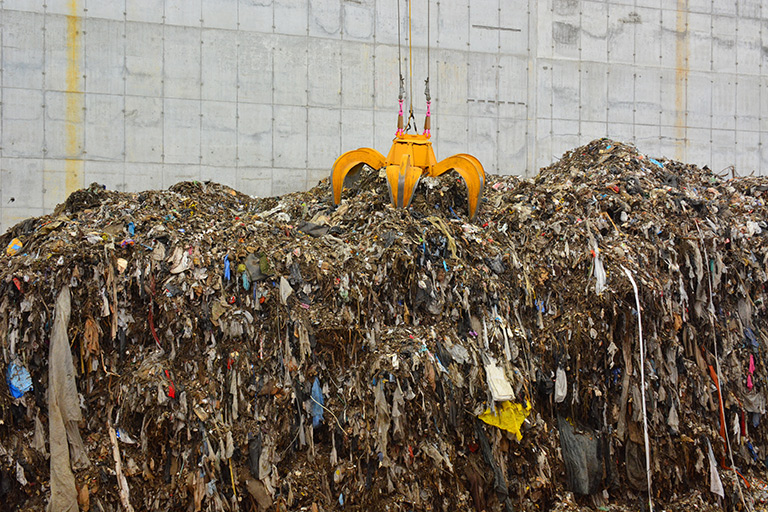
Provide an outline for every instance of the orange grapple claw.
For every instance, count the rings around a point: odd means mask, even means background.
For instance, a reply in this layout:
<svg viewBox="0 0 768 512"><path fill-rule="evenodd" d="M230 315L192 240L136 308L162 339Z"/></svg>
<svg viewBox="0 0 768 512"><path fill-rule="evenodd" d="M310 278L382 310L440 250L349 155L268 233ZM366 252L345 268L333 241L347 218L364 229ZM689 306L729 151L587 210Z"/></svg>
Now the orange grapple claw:
<svg viewBox="0 0 768 512"><path fill-rule="evenodd" d="M437 176L454 169L462 178L467 188L470 220L475 218L485 185L485 171L477 158L467 154L458 154L437 163L432 147L429 134L406 134L398 132L386 160L378 151L368 148L362 148L344 153L334 163L331 173L331 182L334 204L339 205L346 178L356 175L366 165L376 170L385 168L392 206L407 208L413 199L419 180L424 176Z"/></svg>

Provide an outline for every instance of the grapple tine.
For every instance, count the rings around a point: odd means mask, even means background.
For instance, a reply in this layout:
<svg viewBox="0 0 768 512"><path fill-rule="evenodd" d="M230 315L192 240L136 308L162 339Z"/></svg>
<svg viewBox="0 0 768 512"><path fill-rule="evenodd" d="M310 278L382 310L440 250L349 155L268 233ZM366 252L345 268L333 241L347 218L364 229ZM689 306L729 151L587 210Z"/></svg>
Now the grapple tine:
<svg viewBox="0 0 768 512"><path fill-rule="evenodd" d="M399 165L391 165L387 166L387 181L391 200L394 207L408 207L413 199L414 193L423 172L421 168L412 166L409 154L404 154Z"/></svg>
<svg viewBox="0 0 768 512"><path fill-rule="evenodd" d="M436 164L429 172L430 176L438 176L453 169L461 175L467 188L468 200L468 206L470 220L474 220L477 213L479 201L482 195L485 183L485 175L481 165L479 168L474 162L475 158L467 155L459 154L445 159Z"/></svg>
<svg viewBox="0 0 768 512"><path fill-rule="evenodd" d="M359 149L347 152L343 154L334 162L330 177L333 194L333 198L334 204L339 204L341 200L341 195L345 179L349 176L353 176L361 170L363 165L367 165L376 170L382 168L385 163L385 159L383 155L374 149L368 148L359 148Z"/></svg>
<svg viewBox="0 0 768 512"><path fill-rule="evenodd" d="M486 174L482 165L478 159L472 155L464 153L460 153L455 156L461 156L468 159L472 161L481 173L482 177L483 177L483 181L485 181Z"/></svg>

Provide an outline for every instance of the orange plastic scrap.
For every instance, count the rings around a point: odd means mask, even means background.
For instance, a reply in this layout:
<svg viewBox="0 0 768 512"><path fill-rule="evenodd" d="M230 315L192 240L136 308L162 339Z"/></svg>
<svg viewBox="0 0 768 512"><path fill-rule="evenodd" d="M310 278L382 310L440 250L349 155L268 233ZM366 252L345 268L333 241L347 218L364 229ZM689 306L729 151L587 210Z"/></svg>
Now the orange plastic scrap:
<svg viewBox="0 0 768 512"><path fill-rule="evenodd" d="M709 365L709 369L710 375L714 383L715 383L718 394L719 401L720 427L719 433L725 442L726 439L725 424L725 420L723 406L723 401L720 384L715 370L713 366Z"/></svg>
<svg viewBox="0 0 768 512"><path fill-rule="evenodd" d="M495 413L489 408L477 417L487 424L509 431L514 434L518 441L522 440L522 435L520 428L532 410L530 402L526 402L526 406L508 401L504 401L501 405L496 407Z"/></svg>

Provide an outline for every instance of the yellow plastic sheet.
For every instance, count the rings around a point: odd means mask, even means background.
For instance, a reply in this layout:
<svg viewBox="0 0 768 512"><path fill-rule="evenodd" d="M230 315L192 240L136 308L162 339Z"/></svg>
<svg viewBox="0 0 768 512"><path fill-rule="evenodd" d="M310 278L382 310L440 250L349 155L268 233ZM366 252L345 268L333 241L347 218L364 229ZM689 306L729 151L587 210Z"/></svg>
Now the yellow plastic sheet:
<svg viewBox="0 0 768 512"><path fill-rule="evenodd" d="M512 433L516 436L518 441L522 440L522 435L520 431L520 427L531 411L531 405L527 401L525 406L519 404L506 401L496 407L495 413L489 408L477 417L488 424L508 431Z"/></svg>

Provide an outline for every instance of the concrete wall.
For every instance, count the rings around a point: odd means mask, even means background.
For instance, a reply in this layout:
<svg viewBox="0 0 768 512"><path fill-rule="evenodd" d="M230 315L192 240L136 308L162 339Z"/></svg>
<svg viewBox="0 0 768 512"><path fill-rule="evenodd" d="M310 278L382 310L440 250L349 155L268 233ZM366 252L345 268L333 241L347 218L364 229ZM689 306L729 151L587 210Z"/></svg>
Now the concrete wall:
<svg viewBox="0 0 768 512"><path fill-rule="evenodd" d="M764 68L768 63L768 2L759 0L621 0L606 1L550 0L539 4L536 43L536 102L537 164L542 165L567 148L606 134L615 139L633 142L644 152L709 166L717 172L733 164L739 174L768 172L768 153L762 144L768 127L768 83Z"/></svg>
<svg viewBox="0 0 768 512"><path fill-rule="evenodd" d="M69 192L95 181L112 188L131 191L167 187L180 180L217 180L254 195L274 195L314 186L341 152L367 145L387 153L395 130L398 91L397 0L0 0L1 63L0 86L0 228L4 229L29 216L50 212ZM768 171L768 155L761 145L768 121L768 91L763 66L768 59L768 0L444 0L430 4L430 70L433 101L433 138L438 159L459 152L474 153L491 173L533 174L566 150L597 137L607 136L634 143L644 152L722 168L733 163L740 173ZM426 67L427 0L413 2L414 105L419 126L423 123ZM408 27L404 15L400 25L405 42ZM405 74L408 66L406 45L403 54Z"/></svg>

